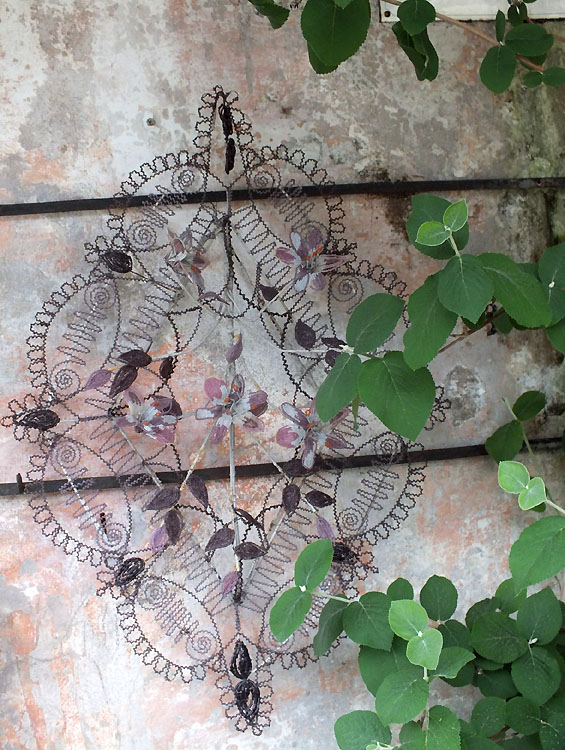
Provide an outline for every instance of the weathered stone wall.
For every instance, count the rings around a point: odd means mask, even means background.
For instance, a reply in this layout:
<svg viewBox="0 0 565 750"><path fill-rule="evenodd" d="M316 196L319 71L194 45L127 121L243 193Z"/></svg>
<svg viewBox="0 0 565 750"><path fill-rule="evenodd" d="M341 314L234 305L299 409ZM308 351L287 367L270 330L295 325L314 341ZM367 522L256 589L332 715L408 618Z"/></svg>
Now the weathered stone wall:
<svg viewBox="0 0 565 750"><path fill-rule="evenodd" d="M486 49L482 41L439 23L431 31L443 65L435 83L417 83L409 62L401 56L390 29L375 23L361 52L332 75L317 77L309 67L296 15L277 33L242 0L189 0L104 2L79 0L7 1L0 15L0 87L3 107L0 134L0 202L11 203L112 195L130 171L156 155L190 147L201 94L217 83L239 92L241 108L252 118L257 145L287 144L320 161L335 182L389 179L552 176L563 174L565 101L562 89L529 90L516 83L508 93L495 97L478 83L477 59ZM168 683L144 666L125 641L110 597L97 598L94 572L43 539L23 496L2 498L0 522L1 743L6 750L138 750L200 748L247 750L334 747L333 722L344 711L372 706L356 669L356 648L349 642L303 671L275 670L272 727L260 738L235 733L224 717L212 679L187 685ZM447 575L466 590L458 614L472 600L490 594L508 573L504 557L527 519L497 487L495 464L488 458L430 464L422 497L404 525L377 548L380 576L366 582L367 587L384 587L399 574L421 584L433 573ZM453 405L445 422L422 438L427 448L480 443L506 418L502 395L512 399L525 389L540 388L548 394L548 408L532 427L532 434L555 435L564 428L565 376L562 362L540 332L515 332L508 338L479 334L451 349L431 367ZM106 229L102 211L0 219L0 289L3 354L0 383L3 405L28 391L25 337L40 303L67 278L86 269L82 245ZM563 198L558 192L534 190L466 193L470 208L471 252L505 251L522 261L537 259L545 247L565 238ZM413 251L403 230L409 198L346 197L346 236L358 244L358 254L397 273L412 291L438 264ZM0 433L1 482L9 482L26 469L27 455L6 430ZM563 487L564 459L541 457L549 486ZM454 705L468 713L464 692ZM564 25L554 21L549 27L563 34Z"/></svg>

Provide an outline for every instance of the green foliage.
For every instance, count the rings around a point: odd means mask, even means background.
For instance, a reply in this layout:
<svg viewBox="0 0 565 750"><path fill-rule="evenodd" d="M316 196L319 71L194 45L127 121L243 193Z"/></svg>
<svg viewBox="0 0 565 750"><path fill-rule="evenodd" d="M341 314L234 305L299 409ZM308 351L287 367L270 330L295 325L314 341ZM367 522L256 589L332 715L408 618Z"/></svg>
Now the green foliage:
<svg viewBox="0 0 565 750"><path fill-rule="evenodd" d="M416 238L421 225L427 222L435 222L442 223L446 211L451 204L448 200L431 194L418 194L412 197L412 211L406 223L406 229L409 239L420 252L433 258L440 259L448 259L454 255L454 250L450 242L446 240L440 246L427 246L417 242ZM453 238L460 251L465 247L469 238L469 229L467 224L453 234Z"/></svg>
<svg viewBox="0 0 565 750"><path fill-rule="evenodd" d="M398 297L384 293L370 295L354 309L347 326L346 337L347 344L354 349L355 353L366 353L375 351L392 333L404 309L404 302Z"/></svg>
<svg viewBox="0 0 565 750"><path fill-rule="evenodd" d="M401 352L391 351L379 359L372 359L365 362L362 367L358 382L359 393L363 402L389 429L413 440L417 437L428 419L435 401L435 385L429 370L423 367L414 371L406 363Z"/></svg>
<svg viewBox="0 0 565 750"><path fill-rule="evenodd" d="M481 735L487 737L495 734L501 730L506 723L505 710L506 703L502 698L492 697L486 697L481 699L475 704L471 717L471 726Z"/></svg>
<svg viewBox="0 0 565 750"><path fill-rule="evenodd" d="M496 430L494 434L487 439L485 443L485 447L490 456L497 461L509 461L521 450L523 443L523 434L521 425L518 420L512 420Z"/></svg>
<svg viewBox="0 0 565 750"><path fill-rule="evenodd" d="M415 675L413 670L408 669L389 674L380 685L375 698L375 707L378 715L383 724L399 723L403 724L410 721L425 709L429 696L429 684L422 676Z"/></svg>
<svg viewBox="0 0 565 750"><path fill-rule="evenodd" d="M333 546L331 540L327 539L320 539L307 546L300 554L295 564L294 575L296 586L311 592L319 586L326 576L331 566L333 555Z"/></svg>
<svg viewBox="0 0 565 750"><path fill-rule="evenodd" d="M543 290L552 313L551 325L555 325L565 317L565 242L545 250L540 259L538 266L538 271Z"/></svg>
<svg viewBox="0 0 565 750"><path fill-rule="evenodd" d="M438 286L439 278L438 273L428 277L422 286L413 292L410 296L407 309L411 324L404 335L404 358L407 364L413 369L417 369L426 365L434 358L452 331L457 321L457 315L444 307L440 302L438 296Z"/></svg>
<svg viewBox="0 0 565 750"><path fill-rule="evenodd" d="M521 24L509 30L505 38L505 46L514 53L530 57L542 55L549 51L553 44L554 38L546 31L544 27L536 24Z"/></svg>
<svg viewBox="0 0 565 750"><path fill-rule="evenodd" d="M432 628L428 628L421 633L411 638L408 642L406 649L406 655L408 659L412 664L424 667L428 669L433 670L437 668L443 644L443 639L441 633L437 630Z"/></svg>
<svg viewBox="0 0 565 750"><path fill-rule="evenodd" d="M530 274L521 269L517 263L507 256L496 253L484 253L477 257L483 269L488 273L492 280L494 288L494 296L504 307L511 318L524 327L532 328L545 326L550 324L552 315L543 290L541 283Z"/></svg>
<svg viewBox="0 0 565 750"><path fill-rule="evenodd" d="M560 603L551 589L547 587L528 597L523 604L519 607L516 619L518 630L530 643L534 641L539 645L544 645L553 640L560 632L563 618Z"/></svg>
<svg viewBox="0 0 565 750"><path fill-rule="evenodd" d="M394 633L405 640L409 640L414 636L422 635L420 634L428 628L428 615L423 606L412 600L396 600L391 603L388 615L388 620L390 627Z"/></svg>
<svg viewBox="0 0 565 750"><path fill-rule="evenodd" d="M522 695L538 705L545 703L553 696L559 687L561 680L561 672L558 663L545 648L534 646L527 650L522 657L513 662L511 672L513 682Z"/></svg>
<svg viewBox="0 0 565 750"><path fill-rule="evenodd" d="M325 654L334 642L343 632L343 611L348 606L347 602L335 599L331 599L325 605L320 615L319 626L318 631L313 640L314 653L318 656Z"/></svg>
<svg viewBox="0 0 565 750"><path fill-rule="evenodd" d="M437 621L445 621L449 619L455 610L457 605L458 595L457 590L451 581L444 577L434 575L425 583L420 593L420 602L424 607L430 619Z"/></svg>
<svg viewBox="0 0 565 750"><path fill-rule="evenodd" d="M344 7L340 7L332 0L307 0L301 15L301 25L303 36L317 58L326 66L337 66L357 52L366 39L371 19L371 7L367 0L353 0Z"/></svg>
<svg viewBox="0 0 565 750"><path fill-rule="evenodd" d="M389 585L386 592L391 600L409 599L413 599L414 595L414 591L410 582L403 578L398 578Z"/></svg>
<svg viewBox="0 0 565 750"><path fill-rule="evenodd" d="M521 696L517 696L509 700L505 705L505 715L506 723L515 731L525 735L534 734L539 731L540 723L540 707L528 699Z"/></svg>
<svg viewBox="0 0 565 750"><path fill-rule="evenodd" d="M289 15L289 10L279 5L272 0L249 0L249 1L261 15L265 16L269 21L273 29L277 29L284 25Z"/></svg>
<svg viewBox="0 0 565 750"><path fill-rule="evenodd" d="M312 605L312 594L308 591L301 591L299 588L295 587L284 592L275 603L271 611L269 621L271 631L273 635L278 641L283 642L289 638L302 624Z"/></svg>
<svg viewBox="0 0 565 750"><path fill-rule="evenodd" d="M535 416L544 409L546 402L545 394L535 390L525 392L516 400L512 407L512 410L516 418L521 421L527 421Z"/></svg>
<svg viewBox="0 0 565 750"><path fill-rule="evenodd" d="M463 667L475 658L473 653L467 649L456 646L445 646L445 638L444 644L439 657L438 663L433 672L433 677L455 678L459 673Z"/></svg>
<svg viewBox="0 0 565 750"><path fill-rule="evenodd" d="M560 572L565 566L565 517L551 516L540 519L523 530L518 539L512 546L509 557L509 564L512 576L517 586L522 587L533 585L553 576Z"/></svg>
<svg viewBox="0 0 565 750"><path fill-rule="evenodd" d="M501 488L510 493L518 494L526 488L530 480L530 476L526 467L522 463L515 461L508 460L499 462L498 475L498 481Z"/></svg>
<svg viewBox="0 0 565 750"><path fill-rule="evenodd" d="M475 650L482 656L493 661L499 661L503 663L512 662L523 654L528 648L528 642L519 632L515 621L502 613L496 612L490 612L480 616L474 624L471 633L471 642Z"/></svg>
<svg viewBox="0 0 565 750"><path fill-rule="evenodd" d="M524 510L529 510L537 507L543 504L546 500L546 492L543 480L539 477L535 477L529 481L525 489L521 491L518 498L519 506Z"/></svg>
<svg viewBox="0 0 565 750"><path fill-rule="evenodd" d="M334 733L340 750L356 750L380 743L388 744L391 740L391 730L384 726L374 712L366 711L354 711L340 717L334 724Z"/></svg>
<svg viewBox="0 0 565 750"><path fill-rule="evenodd" d="M350 604L343 612L343 627L348 636L356 643L379 649L390 650L393 637L393 633L388 623L388 613L390 605L390 600L385 594L378 592L369 592Z"/></svg>
<svg viewBox="0 0 565 750"><path fill-rule="evenodd" d="M357 382L362 366L361 359L356 355L352 355L342 352L338 356L332 369L320 387L316 396L316 410L321 419L327 422L335 416L354 399L357 393Z"/></svg>
<svg viewBox="0 0 565 750"><path fill-rule="evenodd" d="M405 0L398 10L398 17L401 24L405 31L411 36L417 35L426 29L427 25L435 20L436 14L434 6L426 0Z"/></svg>
<svg viewBox="0 0 565 750"><path fill-rule="evenodd" d="M443 270L439 274L438 294L441 303L449 310L468 319L475 324L493 295L494 285L491 279L475 256L468 254L462 254L450 259Z"/></svg>
<svg viewBox="0 0 565 750"><path fill-rule="evenodd" d="M479 73L482 83L492 92L496 94L501 93L507 90L511 83L515 73L517 65L516 57L512 50L505 46L496 46L489 49L484 58L481 64Z"/></svg>

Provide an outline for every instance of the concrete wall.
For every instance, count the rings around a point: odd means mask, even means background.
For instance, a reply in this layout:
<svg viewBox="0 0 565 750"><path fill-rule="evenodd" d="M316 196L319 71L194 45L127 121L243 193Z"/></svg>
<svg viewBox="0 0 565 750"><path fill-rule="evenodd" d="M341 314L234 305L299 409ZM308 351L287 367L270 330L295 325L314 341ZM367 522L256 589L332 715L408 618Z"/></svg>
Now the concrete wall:
<svg viewBox="0 0 565 750"><path fill-rule="evenodd" d="M296 14L276 33L242 1L171 0L162 3L47 0L43 3L8 0L0 15L2 116L0 132L0 202L10 203L112 195L130 171L156 155L190 147L201 95L218 83L240 94L240 106L252 120L257 146L284 143L318 160L335 182L386 179L553 176L563 174L565 102L562 89L527 90L516 83L508 93L495 97L478 83L477 59L485 50L485 43L441 23L431 29L443 66L435 83L418 83L388 29L375 24L361 53L330 76L317 77L308 66ZM249 749L334 747L333 721L345 711L372 706L356 669L356 648L349 642L303 671L275 668L272 725L260 738L236 733L222 712L213 678L186 686L159 678L133 653L118 625L114 600L96 596L96 573L43 538L24 497L3 497L0 514L0 615L2 688L1 743L5 750L203 748ZM528 520L497 487L495 464L488 458L429 464L422 496L402 527L376 548L379 574L362 586L382 588L400 574L421 585L431 573L447 575L464 588L459 609L492 592L508 572L504 561L511 543ZM514 398L526 388L540 388L548 393L548 408L532 425L532 435L552 436L564 429L565 377L561 358L548 346L542 333L515 332L508 338L478 334L447 352L431 369L452 403L446 421L421 438L427 448L482 442L507 417L500 397ZM0 374L3 415L11 398L20 398L29 390L25 339L36 311L48 295L76 273L86 273L83 245L105 231L106 216L100 212L0 219L0 304L4 359ZM565 238L562 194L534 190L467 193L470 208L471 252L505 251L522 261L538 258L545 247ZM358 244L358 255L397 273L411 292L437 264L411 249L402 227L410 209L408 198L346 197L346 237ZM1 482L13 482L16 471L26 471L28 450L5 430L0 433ZM565 462L545 454L541 459L547 482L558 496ZM469 688L457 697L446 689L444 694L463 715L469 712ZM563 34L563 25L554 21L549 27ZM207 371L205 358L195 376Z"/></svg>

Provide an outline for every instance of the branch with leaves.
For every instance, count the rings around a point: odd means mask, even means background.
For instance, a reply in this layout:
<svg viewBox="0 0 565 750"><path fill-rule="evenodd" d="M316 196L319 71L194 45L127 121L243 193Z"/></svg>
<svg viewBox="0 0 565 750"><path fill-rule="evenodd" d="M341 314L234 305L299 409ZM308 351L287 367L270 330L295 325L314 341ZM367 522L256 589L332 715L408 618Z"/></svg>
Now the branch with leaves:
<svg viewBox="0 0 565 750"><path fill-rule="evenodd" d="M470 25L436 12L434 5L426 0L386 0L389 4L398 6L398 21L392 25L392 30L401 49L413 64L418 80L435 80L439 71L439 56L428 34L428 26L437 19L453 25L491 45L480 65L480 79L490 91L497 94L507 90L520 66L524 71L522 82L526 87L535 87L543 84L553 87L565 83L565 69L557 66L543 67L556 38L529 18L527 5L536 0L511 0L506 14L498 10L495 23L495 39ZM319 75L335 71L339 65L357 52L366 40L371 22L371 6L369 0L307 0L301 13L301 26L311 66ZM258 12L268 18L273 28L277 29L283 26L291 11L271 0L248 0Z"/></svg>

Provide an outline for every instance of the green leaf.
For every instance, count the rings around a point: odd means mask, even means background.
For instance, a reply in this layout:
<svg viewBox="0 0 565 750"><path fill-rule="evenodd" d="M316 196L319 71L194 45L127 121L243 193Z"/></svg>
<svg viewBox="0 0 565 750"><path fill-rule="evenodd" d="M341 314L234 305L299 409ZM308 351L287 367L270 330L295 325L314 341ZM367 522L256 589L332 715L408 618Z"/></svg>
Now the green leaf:
<svg viewBox="0 0 565 750"><path fill-rule="evenodd" d="M555 349L562 353L565 353L565 317L558 323L546 329L546 334L552 345Z"/></svg>
<svg viewBox="0 0 565 750"><path fill-rule="evenodd" d="M256 9L258 13L266 17L269 21L273 29L277 29L283 26L288 18L290 11L287 9L275 3L274 0L248 0Z"/></svg>
<svg viewBox="0 0 565 750"><path fill-rule="evenodd" d="M445 210L443 218L443 224L454 232L462 229L468 220L468 211L466 202L464 199L457 202L453 203Z"/></svg>
<svg viewBox="0 0 565 750"><path fill-rule="evenodd" d="M495 22L496 38L499 43L503 41L506 27L506 18L504 12L498 9L496 16Z"/></svg>
<svg viewBox="0 0 565 750"><path fill-rule="evenodd" d="M338 65L356 52L365 41L370 24L371 14L370 4L365 0L353 0L344 8L340 8L331 0L308 0L301 14L301 26L303 35L318 59L329 66Z"/></svg>
<svg viewBox="0 0 565 750"><path fill-rule="evenodd" d="M417 369L425 365L433 359L452 331L457 321L457 315L445 309L438 299L438 289L439 277L437 273L428 277L422 286L415 290L410 296L407 309L410 320L410 326L404 334L404 358L407 364L413 369Z"/></svg>
<svg viewBox="0 0 565 750"><path fill-rule="evenodd" d="M460 750L460 724L459 720L451 710L445 706L438 705L433 707L429 710L428 721L428 727L426 733L426 739L425 750Z"/></svg>
<svg viewBox="0 0 565 750"><path fill-rule="evenodd" d="M335 737L340 750L364 750L368 745L387 744L391 743L391 733L389 728L384 726L374 712L357 710L344 715L338 718L334 726Z"/></svg>
<svg viewBox="0 0 565 750"><path fill-rule="evenodd" d="M544 54L553 46L554 39L542 26L535 24L522 24L509 30L505 39L505 46L509 48L514 53L530 57Z"/></svg>
<svg viewBox="0 0 565 750"><path fill-rule="evenodd" d="M380 293L369 296L354 309L347 326L346 337L347 344L357 353L371 353L387 340L394 330L404 308L404 301L398 297L384 293Z"/></svg>
<svg viewBox="0 0 565 750"><path fill-rule="evenodd" d="M428 615L431 620L440 621L445 621L449 619L455 610L457 605L458 595L457 589L451 581L444 577L433 575L424 585L420 593L420 601L426 610Z"/></svg>
<svg viewBox="0 0 565 750"><path fill-rule="evenodd" d="M451 233L450 230L445 228L442 222L430 221L432 222L426 222L420 226L416 238L417 242L422 245L435 247L443 244L449 238Z"/></svg>
<svg viewBox="0 0 565 750"><path fill-rule="evenodd" d="M313 648L316 656L320 656L328 652L331 646L343 631L343 610L348 606L346 602L334 599L327 601L320 615L318 631L314 637L313 642Z"/></svg>
<svg viewBox="0 0 565 750"><path fill-rule="evenodd" d="M565 518L554 516L542 518L524 529L516 542L512 546L509 557L509 564L513 579L518 587L524 587L533 585L558 574L565 566Z"/></svg>
<svg viewBox="0 0 565 750"><path fill-rule="evenodd" d="M417 635L413 637L408 641L406 649L406 656L411 663L432 670L436 669L438 665L439 659L443 644L443 639L441 634L437 629L430 628L423 631L422 635Z"/></svg>
<svg viewBox="0 0 565 750"><path fill-rule="evenodd" d="M522 81L525 86L529 88L534 88L542 84L543 80L542 72L531 70L526 73L522 76Z"/></svg>
<svg viewBox="0 0 565 750"><path fill-rule="evenodd" d="M293 587L283 593L275 603L271 611L269 619L270 628L273 635L278 641L283 642L287 640L302 624L312 605L312 596L310 592L306 591L302 592L299 588Z"/></svg>
<svg viewBox="0 0 565 750"><path fill-rule="evenodd" d="M561 680L561 673L558 662L543 647L532 647L522 656L513 662L511 670L512 678L516 686L522 695L538 705L542 705L558 690Z"/></svg>
<svg viewBox="0 0 565 750"><path fill-rule="evenodd" d="M500 731L505 725L505 703L504 699L496 697L487 697L479 700L474 706L471 717L471 724L478 733L486 737L493 735Z"/></svg>
<svg viewBox="0 0 565 750"><path fill-rule="evenodd" d="M421 677L423 673L421 668L411 664L406 657L406 644L404 640L394 637L390 651L363 646L360 647L358 659L360 674L368 690L375 696L382 682L388 674L402 670L412 670L416 676Z"/></svg>
<svg viewBox="0 0 565 750"><path fill-rule="evenodd" d="M562 625L562 615L560 603L551 588L547 587L528 597L518 610L516 621L519 632L531 643L535 638L537 645L543 645L552 641L559 632Z"/></svg>
<svg viewBox="0 0 565 750"><path fill-rule="evenodd" d="M471 685L475 677L475 669L473 663L467 663L460 669L455 678L441 677L442 680L453 687L461 687Z"/></svg>
<svg viewBox="0 0 565 750"><path fill-rule="evenodd" d="M427 30L425 30L420 33L411 37L416 51L423 55L425 60L424 68L417 77L421 80L433 80L437 77L439 70L439 59L434 46L429 38Z"/></svg>
<svg viewBox="0 0 565 750"><path fill-rule="evenodd" d="M471 629L480 616L486 613L495 611L497 605L494 598L487 598L474 603L467 612L465 620L468 628Z"/></svg>
<svg viewBox="0 0 565 750"><path fill-rule="evenodd" d="M358 388L362 400L366 405L389 429L413 440L417 437L428 419L435 402L435 385L428 368L420 368L414 371L406 364L401 352L393 351L378 359L369 360L363 363L358 382Z"/></svg>
<svg viewBox="0 0 565 750"><path fill-rule="evenodd" d="M526 488L520 492L518 499L519 506L523 510L530 510L540 505L546 501L546 491L543 479L536 477L531 479Z"/></svg>
<svg viewBox="0 0 565 750"><path fill-rule="evenodd" d="M512 410L516 418L521 421L526 421L532 418L544 408L546 403L546 398L544 393L535 390L533 391L526 391L516 400L512 407Z"/></svg>
<svg viewBox="0 0 565 750"><path fill-rule="evenodd" d="M333 555L333 545L331 539L321 539L307 545L297 559L294 568L294 574L295 582L297 587L304 587L311 592L320 585L326 576L331 566Z"/></svg>
<svg viewBox="0 0 565 750"><path fill-rule="evenodd" d="M392 30L400 47L405 53L414 66L418 80L424 80L426 71L427 59L425 54L416 51L414 40L404 29L401 23L398 22L392 25Z"/></svg>
<svg viewBox="0 0 565 750"><path fill-rule="evenodd" d="M506 723L515 731L527 735L534 734L539 731L540 723L540 709L535 703L526 698L518 696L508 701L505 707Z"/></svg>
<svg viewBox="0 0 565 750"><path fill-rule="evenodd" d="M497 588L494 599L498 608L506 614L510 614L514 612L523 604L526 599L527 593L526 589L516 590L515 582L511 578L502 582Z"/></svg>
<svg viewBox="0 0 565 750"><path fill-rule="evenodd" d="M439 625L438 628L442 634L444 639L444 648L456 646L467 650L471 650L470 639L470 631L464 624L456 620L448 620L448 621Z"/></svg>
<svg viewBox="0 0 565 750"><path fill-rule="evenodd" d="M411 600L396 600L391 603L388 615L388 622L394 633L405 640L410 640L413 636L418 635L428 628L428 615L423 606Z"/></svg>
<svg viewBox="0 0 565 750"><path fill-rule="evenodd" d="M412 721L403 725L400 731L399 736L402 750L426 750L426 735L418 723Z"/></svg>
<svg viewBox="0 0 565 750"><path fill-rule="evenodd" d="M462 733L461 750L500 750L500 745L486 738L474 734L470 734L465 737ZM463 726L466 723L462 721L459 723Z"/></svg>
<svg viewBox="0 0 565 750"><path fill-rule="evenodd" d="M511 319L505 311L493 318L492 323L498 332L506 335L512 331L514 327Z"/></svg>
<svg viewBox="0 0 565 750"><path fill-rule="evenodd" d="M412 36L418 34L426 29L427 25L435 20L436 14L434 6L426 0L404 0L398 9L397 14L400 21L406 32Z"/></svg>
<svg viewBox="0 0 565 750"><path fill-rule="evenodd" d="M414 595L414 591L410 582L403 578L398 578L389 585L386 592L391 600L413 599Z"/></svg>
<svg viewBox="0 0 565 750"><path fill-rule="evenodd" d="M510 673L507 669L492 671L488 671L481 674L477 675L475 682L477 686L485 696L492 696L504 698L509 698L515 696L518 692L515 686Z"/></svg>
<svg viewBox="0 0 565 750"><path fill-rule="evenodd" d="M561 85L565 83L565 69L560 67L549 67L544 71L543 76L543 83L549 86L557 86Z"/></svg>
<svg viewBox="0 0 565 750"><path fill-rule="evenodd" d="M393 638L393 634L388 622L388 612L390 605L390 600L385 594L378 592L370 592L360 597L359 601L350 603L343 613L343 626L346 633L354 642L379 649L390 650Z"/></svg>
<svg viewBox="0 0 565 750"><path fill-rule="evenodd" d="M539 735L543 750L562 750L565 746L565 711L553 709L546 712L543 718L544 720L540 728Z"/></svg>
<svg viewBox="0 0 565 750"><path fill-rule="evenodd" d="M308 55L311 66L316 73L321 74L327 74L332 72L336 70L339 64L327 64L322 61L316 54L312 48L310 44L307 44Z"/></svg>
<svg viewBox="0 0 565 750"><path fill-rule="evenodd" d="M479 263L490 276L494 284L494 296L504 307L509 316L521 325L531 328L550 325L551 320L551 310L546 300L541 283L530 274L523 270L517 263L507 256L499 253L482 253L478 258Z"/></svg>
<svg viewBox="0 0 565 750"><path fill-rule="evenodd" d="M430 676L431 678L440 677L444 677L452 679L458 675L463 666L470 662L475 658L472 652L458 646L445 646L445 640L442 648L437 667L435 668Z"/></svg>
<svg viewBox="0 0 565 750"><path fill-rule="evenodd" d="M415 676L413 670L402 670L386 676L377 692L375 703L376 711L383 724L398 723L406 723L423 711L427 704L429 696L429 684L420 676Z"/></svg>
<svg viewBox="0 0 565 750"><path fill-rule="evenodd" d="M530 480L530 476L527 468L521 462L509 461L500 461L498 469L498 482L500 487L507 492L514 494L518 494L526 488Z"/></svg>
<svg viewBox="0 0 565 750"><path fill-rule="evenodd" d="M355 398L357 391L357 382L362 364L360 357L342 352L337 357L333 367L321 385L316 396L316 410L322 422L328 422Z"/></svg>
<svg viewBox="0 0 565 750"><path fill-rule="evenodd" d="M475 661L477 666L480 670L487 671L494 671L502 669L504 665L498 662L492 661L483 657L477 656Z"/></svg>
<svg viewBox="0 0 565 750"><path fill-rule="evenodd" d="M493 282L476 257L468 254L463 254L449 260L444 269L439 272L438 294L441 303L449 310L467 318L472 322L476 322L493 296L494 288Z"/></svg>
<svg viewBox="0 0 565 750"><path fill-rule="evenodd" d="M552 312L552 317L551 322L553 326L565 317L565 267L565 242L545 250L538 264L538 271L543 290Z"/></svg>
<svg viewBox="0 0 565 750"><path fill-rule="evenodd" d="M490 612L480 616L473 626L471 633L471 642L475 650L482 656L493 661L505 663L513 661L521 656L528 648L528 642L518 631L515 621L500 612Z"/></svg>
<svg viewBox="0 0 565 750"><path fill-rule="evenodd" d="M409 239L420 252L433 258L440 259L448 259L454 255L454 251L448 240L438 247L429 247L416 242L417 233L422 224L430 221L443 222L443 216L447 208L451 205L449 201L438 196L423 193L412 197L412 211L406 223L406 229ZM466 246L469 238L469 228L466 224L462 229L454 233L455 242L460 250Z"/></svg>
<svg viewBox="0 0 565 750"><path fill-rule="evenodd" d="M334 0L335 4L342 8L344 8L348 6L352 1L353 0Z"/></svg>
<svg viewBox="0 0 565 750"><path fill-rule="evenodd" d="M504 92L509 87L514 75L516 68L516 59L514 54L510 49L505 46L497 46L489 49L481 64L479 73L482 82L490 91L496 94Z"/></svg>
<svg viewBox="0 0 565 750"><path fill-rule="evenodd" d="M516 420L512 421L500 427L485 441L485 448L491 457L497 461L509 461L521 450L523 442L523 434L520 422Z"/></svg>

